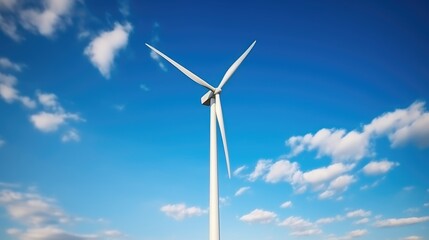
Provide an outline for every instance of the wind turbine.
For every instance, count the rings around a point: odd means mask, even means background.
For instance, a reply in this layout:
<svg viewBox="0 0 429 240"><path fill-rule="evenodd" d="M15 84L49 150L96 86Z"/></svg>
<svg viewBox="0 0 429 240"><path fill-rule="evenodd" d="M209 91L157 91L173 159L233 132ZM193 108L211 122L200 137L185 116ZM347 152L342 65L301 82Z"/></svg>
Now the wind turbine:
<svg viewBox="0 0 429 240"><path fill-rule="evenodd" d="M219 240L219 216L218 175L217 152L217 135L216 122L218 122L223 144L226 160L226 164L229 178L231 178L230 166L228 150L223 118L220 95L222 88L232 76L238 67L246 57L255 45L256 41L254 41L248 48L230 67L226 72L217 88L214 87L167 56L155 48L146 43L149 48L169 62L192 80L201 85L209 90L201 99L202 104L210 107L210 185L209 208L209 240Z"/></svg>

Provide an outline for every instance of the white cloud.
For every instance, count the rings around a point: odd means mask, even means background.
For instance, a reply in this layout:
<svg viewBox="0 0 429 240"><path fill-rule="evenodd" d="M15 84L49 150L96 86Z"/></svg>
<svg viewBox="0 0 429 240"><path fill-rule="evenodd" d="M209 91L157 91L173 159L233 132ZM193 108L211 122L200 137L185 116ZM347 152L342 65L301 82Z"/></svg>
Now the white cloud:
<svg viewBox="0 0 429 240"><path fill-rule="evenodd" d="M246 169L248 168L244 165L239 167L235 170L234 169L233 176L240 176L241 173Z"/></svg>
<svg viewBox="0 0 429 240"><path fill-rule="evenodd" d="M253 172L249 175L248 180L251 181L255 181L260 177L266 174L271 166L272 164L272 160L261 159L259 160L258 160L257 164Z"/></svg>
<svg viewBox="0 0 429 240"><path fill-rule="evenodd" d="M319 194L319 199L325 199L330 198L336 194L338 192L347 190L348 186L357 180L351 175L343 175L341 176L340 176L331 181L327 189L323 192Z"/></svg>
<svg viewBox="0 0 429 240"><path fill-rule="evenodd" d="M45 93L38 91L36 93L38 100L42 105L44 107L51 110L58 111L63 111L63 110L60 105L59 105L57 96L55 94L51 93Z"/></svg>
<svg viewBox="0 0 429 240"><path fill-rule="evenodd" d="M175 219L176 220L182 220L186 218L198 216L200 216L207 213L207 210L202 209L198 207L192 206L194 207L187 207L186 204L181 203L179 204L170 204L163 206L162 206L160 210L166 214L166 215Z"/></svg>
<svg viewBox="0 0 429 240"><path fill-rule="evenodd" d="M0 137L0 147L2 147L6 142L2 139Z"/></svg>
<svg viewBox="0 0 429 240"><path fill-rule="evenodd" d="M310 229L298 230L292 231L290 235L295 236L309 236L321 234L322 232L321 230L317 228L312 228L314 229Z"/></svg>
<svg viewBox="0 0 429 240"><path fill-rule="evenodd" d="M378 175L386 173L392 169L396 166L399 166L399 163L393 162L391 162L387 160L383 160L381 161L372 161L366 165L364 166L363 171L366 175Z"/></svg>
<svg viewBox="0 0 429 240"><path fill-rule="evenodd" d="M321 233L322 232L315 224L300 217L291 216L284 220L277 225L281 226L286 227L292 230L291 235L294 236L303 236L316 235Z"/></svg>
<svg viewBox="0 0 429 240"><path fill-rule="evenodd" d="M341 221L345 218L339 215L338 215L334 217L332 217L322 218L317 220L316 223L317 224L329 224L335 222Z"/></svg>
<svg viewBox="0 0 429 240"><path fill-rule="evenodd" d="M314 135L309 133L304 136L293 136L286 141L286 144L291 147L293 156L298 154L305 150L309 151L314 150L318 150L318 157L328 156L333 158L336 161L360 160L361 159L368 154L369 139L367 135L356 131L351 131L347 133L342 129L327 129L325 128L320 130Z"/></svg>
<svg viewBox="0 0 429 240"><path fill-rule="evenodd" d="M357 229L359 230L354 230L349 232L347 235L349 238L354 238L363 236L367 234L368 232L367 230L363 229Z"/></svg>
<svg viewBox="0 0 429 240"><path fill-rule="evenodd" d="M86 121L75 113L66 112L59 102L58 98L55 94L49 93L44 93L38 90L36 93L39 103L43 106L45 110L37 113L30 116L30 120L37 129L43 132L53 132L59 129L59 127L66 124L70 121ZM78 132L74 129L71 129L64 134L61 139L63 142L74 141L79 141L80 139Z"/></svg>
<svg viewBox="0 0 429 240"><path fill-rule="evenodd" d="M9 235L14 236L21 240L35 240L48 239L57 240L61 239L80 240L95 240L99 239L97 235L93 234L94 235L84 235L72 233L67 232L59 228L51 226L44 227L39 227L31 228L26 231L22 231L17 229L8 229L7 232Z"/></svg>
<svg viewBox="0 0 429 240"><path fill-rule="evenodd" d="M43 227L38 227L30 228L25 231L22 231L18 229L13 228L7 229L7 233L12 236L16 237L20 240L40 240L44 239L55 240L91 240L114 239L125 239L127 236L121 232L116 230L107 230L101 233L91 234L79 234L68 232L60 228L53 226L47 226Z"/></svg>
<svg viewBox="0 0 429 240"><path fill-rule="evenodd" d="M366 211L362 209L358 209L358 210L347 212L346 216L349 218L363 218L371 216L371 211Z"/></svg>
<svg viewBox="0 0 429 240"><path fill-rule="evenodd" d="M34 108L37 104L32 100L29 97L20 95L18 90L13 86L17 84L17 80L14 76L0 73L0 95L7 103L11 103L15 101L18 101L22 103L25 107L30 108Z"/></svg>
<svg viewBox="0 0 429 240"><path fill-rule="evenodd" d="M398 109L392 112L386 113L381 116L376 118L369 124L364 127L364 131L378 135L387 135L393 148L410 142L422 147L429 147L429 114L425 109L425 102L417 101L405 109Z"/></svg>
<svg viewBox="0 0 429 240"><path fill-rule="evenodd" d="M72 141L79 142L80 140L80 136L76 129L71 129L64 134L63 135L61 139L64 142L68 142Z"/></svg>
<svg viewBox="0 0 429 240"><path fill-rule="evenodd" d="M378 227L397 227L406 225L410 225L420 223L429 221L429 216L422 216L424 217L420 217L400 218L393 218L382 220L378 220L374 225Z"/></svg>
<svg viewBox="0 0 429 240"><path fill-rule="evenodd" d="M37 9L26 9L20 10L19 14L20 18L20 22L24 28L33 32L37 32L42 35L47 37L51 37L57 30L63 28L70 20L69 16L73 8L75 1L73 0L44 0L42 4L43 6L43 10Z"/></svg>
<svg viewBox="0 0 429 240"><path fill-rule="evenodd" d="M61 125L65 124L67 120L72 120L76 121L83 120L77 114L65 113L61 113L57 112L51 113L42 111L36 114L31 115L30 118L31 121L38 130L45 132L52 132L57 130Z"/></svg>
<svg viewBox="0 0 429 240"><path fill-rule="evenodd" d="M343 175L338 177L331 182L329 186L329 189L333 189L338 190L347 188L351 183L355 182L355 180L353 176L349 175Z"/></svg>
<svg viewBox="0 0 429 240"><path fill-rule="evenodd" d="M23 66L22 64L18 64L13 62L7 58L3 57L0 57L0 67L4 68L5 69L9 69L20 72L21 71Z"/></svg>
<svg viewBox="0 0 429 240"><path fill-rule="evenodd" d="M419 236L410 236L403 238L403 240L423 240L423 238Z"/></svg>
<svg viewBox="0 0 429 240"><path fill-rule="evenodd" d="M425 207L429 207L429 202L425 203L422 205ZM0 145L1 145L1 144L0 143Z"/></svg>
<svg viewBox="0 0 429 240"><path fill-rule="evenodd" d="M283 208L288 208L292 207L293 203L291 201L287 201L283 203L282 203L280 207Z"/></svg>
<svg viewBox="0 0 429 240"><path fill-rule="evenodd" d="M259 178L261 178L266 182L270 183L287 182L291 185L296 193L302 193L306 191L308 185L312 186L314 191L323 191L319 195L320 199L330 198L339 192L347 190L348 186L357 180L351 175L344 175L344 173L354 169L355 164L334 163L326 167L322 167L305 172L301 172L298 162L290 162L289 160L281 159L273 163L272 160L267 160L263 159L258 161L254 171L249 175L248 180L250 181L254 181ZM325 184L330 181L329 185Z"/></svg>
<svg viewBox="0 0 429 240"><path fill-rule="evenodd" d="M130 32L132 31L132 25L127 22L124 24L115 23L113 30L100 33L97 37L93 39L90 43L85 49L84 54L87 55L94 66L97 67L100 72L105 78L109 78L111 69L113 65L115 56L117 55L119 51L127 46Z"/></svg>
<svg viewBox="0 0 429 240"><path fill-rule="evenodd" d="M306 172L303 175L304 180L309 183L312 184L319 184L330 180L346 172L351 170L354 166L355 165L346 165L342 163L337 163L330 165L327 167L323 167Z"/></svg>
<svg viewBox="0 0 429 240"><path fill-rule="evenodd" d="M407 186L402 188L404 189L402 190L407 191L411 191L415 189L415 186Z"/></svg>
<svg viewBox="0 0 429 240"><path fill-rule="evenodd" d="M16 84L16 79L12 76L8 75L4 75L0 73L0 94L3 99L7 102L10 103L18 99L18 91L12 86ZM10 81L13 79L15 81Z"/></svg>
<svg viewBox="0 0 429 240"><path fill-rule="evenodd" d="M299 170L299 165L295 162L291 162L287 160L280 160L271 165L267 173L264 178L266 182L272 183L276 183L282 181L284 181L292 183L297 183L301 180L302 174Z"/></svg>
<svg viewBox="0 0 429 240"><path fill-rule="evenodd" d="M418 119L409 125L403 127L399 129L390 136L390 138L393 147L404 145L408 143L413 143L422 148L429 147L429 113L427 112L421 115Z"/></svg>
<svg viewBox="0 0 429 240"><path fill-rule="evenodd" d="M26 225L37 226L49 224L56 224L65 223L70 221L70 217L65 214L63 210L56 206L55 201L32 192L20 192L6 189L0 191L0 206L3 206L10 218Z"/></svg>
<svg viewBox="0 0 429 240"><path fill-rule="evenodd" d="M242 187L237 190L234 195L236 196L240 196L242 195L249 190L250 190L250 187L246 186L247 187Z"/></svg>
<svg viewBox="0 0 429 240"><path fill-rule="evenodd" d="M367 235L368 231L365 229L358 229L349 232L345 235L340 237L331 237L327 239L332 240L350 240L356 238L363 237L361 236Z"/></svg>
<svg viewBox="0 0 429 240"><path fill-rule="evenodd" d="M273 212L267 211L260 209L256 209L251 212L247 214L240 217L240 220L247 223L260 223L264 224L269 223L276 219L277 216L278 215Z"/></svg>
<svg viewBox="0 0 429 240"><path fill-rule="evenodd" d="M317 157L327 156L330 157L335 161L356 161L373 154L370 151L370 140L378 137L387 136L391 143L392 148L409 143L414 143L420 147L429 147L429 112L425 111L425 102L416 102L404 109L398 109L392 112L389 112L375 118L360 131L354 130L347 132L343 129L328 129L324 128L320 130L314 135L310 133L303 136L294 136L289 138L286 143L291 149L291 156L297 155L304 151L317 151Z"/></svg>
<svg viewBox="0 0 429 240"><path fill-rule="evenodd" d="M362 219L355 221L354 224L361 225L359 224L364 224L369 222L369 218L362 218Z"/></svg>
<svg viewBox="0 0 429 240"><path fill-rule="evenodd" d="M122 231L114 230L107 230L103 232L102 235L109 238L117 238L115 239L122 238L127 238L127 235L121 232Z"/></svg>
<svg viewBox="0 0 429 240"><path fill-rule="evenodd" d="M73 217L68 214L61 208L57 204L57 200L40 195L35 189L35 187L31 187L26 191L18 191L21 187L16 184L0 184L3 189L0 190L0 207L3 207L9 219L15 222L20 223L21 229L15 228L5 229L7 234L19 240L77 240L92 240L113 239L125 239L126 235L117 230L104 230L103 232L90 234L82 234L70 232L63 230L62 225L66 226L71 224L78 225L82 218L78 217Z"/></svg>

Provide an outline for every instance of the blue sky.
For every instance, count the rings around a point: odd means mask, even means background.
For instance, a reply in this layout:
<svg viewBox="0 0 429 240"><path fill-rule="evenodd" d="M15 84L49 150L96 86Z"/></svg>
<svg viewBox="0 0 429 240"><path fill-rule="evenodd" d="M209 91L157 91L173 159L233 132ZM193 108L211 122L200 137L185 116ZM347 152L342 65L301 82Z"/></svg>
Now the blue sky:
<svg viewBox="0 0 429 240"><path fill-rule="evenodd" d="M148 49L143 43L150 43L216 87L229 67L255 39L257 44L222 91L223 108L233 176L229 180L221 147L219 153L222 239L276 240L287 239L382 239L405 240L429 239L429 114L428 110L429 90L429 4L424 1L324 1L250 1L179 1L0 0L0 240L55 240L122 239L145 240L203 239L208 237L209 108L200 105L200 98L206 91Z"/></svg>

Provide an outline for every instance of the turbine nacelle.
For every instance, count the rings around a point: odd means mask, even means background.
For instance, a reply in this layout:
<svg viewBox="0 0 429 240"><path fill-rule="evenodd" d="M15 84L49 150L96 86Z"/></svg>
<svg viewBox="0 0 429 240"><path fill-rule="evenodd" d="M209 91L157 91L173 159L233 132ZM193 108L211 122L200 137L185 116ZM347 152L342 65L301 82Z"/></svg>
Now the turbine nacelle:
<svg viewBox="0 0 429 240"><path fill-rule="evenodd" d="M211 91L209 91L201 97L201 104L208 106L210 106L210 100L214 95L215 94Z"/></svg>
<svg viewBox="0 0 429 240"><path fill-rule="evenodd" d="M201 97L201 104L203 105L210 106L210 99L215 96L215 95L220 93L222 90L218 88L216 88L215 91L212 91L210 90L205 94Z"/></svg>

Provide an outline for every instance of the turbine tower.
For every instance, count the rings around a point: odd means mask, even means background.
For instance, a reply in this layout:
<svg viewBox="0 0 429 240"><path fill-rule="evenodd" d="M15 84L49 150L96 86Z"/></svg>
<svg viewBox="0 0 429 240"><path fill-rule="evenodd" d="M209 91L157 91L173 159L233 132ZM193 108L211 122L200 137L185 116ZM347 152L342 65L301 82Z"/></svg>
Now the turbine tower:
<svg viewBox="0 0 429 240"><path fill-rule="evenodd" d="M220 231L219 230L219 198L218 181L217 146L217 135L216 122L218 122L223 144L225 154L228 177L231 178L229 158L227 143L225 132L220 95L222 88L227 82L252 49L256 42L255 40L248 48L231 66L226 72L217 89L167 56L158 50L146 43L149 48L169 62L192 80L201 85L209 90L201 99L202 104L210 107L210 185L209 208L209 240L219 240Z"/></svg>

